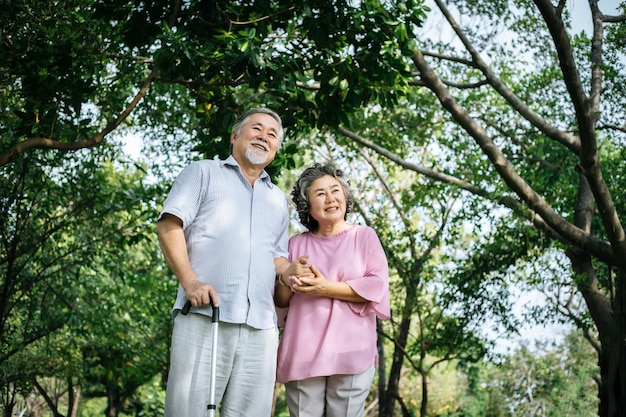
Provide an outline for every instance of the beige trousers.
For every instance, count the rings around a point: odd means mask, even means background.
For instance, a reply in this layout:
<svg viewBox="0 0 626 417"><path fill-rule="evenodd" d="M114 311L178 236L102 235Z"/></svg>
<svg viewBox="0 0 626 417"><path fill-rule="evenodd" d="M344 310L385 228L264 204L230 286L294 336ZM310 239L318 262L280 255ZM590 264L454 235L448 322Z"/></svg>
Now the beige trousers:
<svg viewBox="0 0 626 417"><path fill-rule="evenodd" d="M285 382L286 394L286 399L290 412L290 417L362 417L364 413L365 402L369 393L375 372L374 364L364 372L354 375L334 375L323 377L313 377L304 380Z"/></svg>
<svg viewBox="0 0 626 417"><path fill-rule="evenodd" d="M217 367L215 395L220 417L270 417L275 383L278 336L278 329L260 330L241 324L219 323ZM171 346L169 375L166 390L165 417L206 417L209 394L212 338L211 317L192 313L186 316L177 313L174 323Z"/></svg>

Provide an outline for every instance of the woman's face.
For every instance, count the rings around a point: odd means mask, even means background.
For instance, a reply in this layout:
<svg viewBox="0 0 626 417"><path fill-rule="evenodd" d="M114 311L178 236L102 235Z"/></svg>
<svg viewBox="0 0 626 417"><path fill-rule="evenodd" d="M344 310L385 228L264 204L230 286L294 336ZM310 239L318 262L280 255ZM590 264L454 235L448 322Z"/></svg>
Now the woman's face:
<svg viewBox="0 0 626 417"><path fill-rule="evenodd" d="M346 211L346 199L341 185L339 181L330 175L326 175L314 181L309 188L308 193L308 197L310 208L310 215L321 225L319 226L343 222Z"/></svg>

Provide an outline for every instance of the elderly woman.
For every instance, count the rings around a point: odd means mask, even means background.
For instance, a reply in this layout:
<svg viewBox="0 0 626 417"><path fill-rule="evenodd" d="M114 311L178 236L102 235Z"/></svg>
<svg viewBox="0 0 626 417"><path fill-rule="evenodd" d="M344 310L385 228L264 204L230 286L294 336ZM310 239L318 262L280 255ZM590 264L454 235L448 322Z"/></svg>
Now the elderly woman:
<svg viewBox="0 0 626 417"><path fill-rule="evenodd" d="M278 353L277 381L285 383L287 402L291 416L363 416L366 399L374 376L377 357L376 340L376 318L387 319L390 315L387 259L375 231L369 227L348 223L346 219L353 206L353 201L345 174L332 163L324 165L316 164L302 172L292 192L292 199L296 206L300 221L309 231L291 237L289 244L289 257L294 266L291 270L309 271L296 276L278 276L275 293L275 302L278 307L289 307Z"/></svg>

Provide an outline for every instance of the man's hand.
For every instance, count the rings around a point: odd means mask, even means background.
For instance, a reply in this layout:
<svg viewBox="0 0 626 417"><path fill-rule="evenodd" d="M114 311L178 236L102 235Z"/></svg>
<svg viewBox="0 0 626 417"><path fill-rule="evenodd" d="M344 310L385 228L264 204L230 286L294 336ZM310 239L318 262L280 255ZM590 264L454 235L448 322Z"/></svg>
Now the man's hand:
<svg viewBox="0 0 626 417"><path fill-rule="evenodd" d="M186 286L185 290L186 296L193 306L203 306L207 305L211 303L215 307L219 307L219 302L218 298L217 293L211 285L203 283L199 281L196 281Z"/></svg>

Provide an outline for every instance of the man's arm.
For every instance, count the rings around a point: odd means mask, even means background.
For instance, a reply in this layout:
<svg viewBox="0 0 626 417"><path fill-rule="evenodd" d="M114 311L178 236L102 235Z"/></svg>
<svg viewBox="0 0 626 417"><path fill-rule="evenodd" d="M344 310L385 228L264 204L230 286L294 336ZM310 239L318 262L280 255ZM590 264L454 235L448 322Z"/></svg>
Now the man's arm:
<svg viewBox="0 0 626 417"><path fill-rule="evenodd" d="M187 297L194 306L208 305L212 298L215 306L218 306L217 294L211 286L200 282L192 266L188 256L186 242L182 226L182 220L173 215L165 213L158 222L156 228L160 246L166 262L184 289Z"/></svg>
<svg viewBox="0 0 626 417"><path fill-rule="evenodd" d="M286 258L282 257L274 260L276 272L276 279L274 295L274 301L276 306L281 308L288 307L290 298L292 293L291 289L285 285L285 281L283 275L286 279L286 272L291 264Z"/></svg>
<svg viewBox="0 0 626 417"><path fill-rule="evenodd" d="M314 275L308 262L309 255L304 255L290 263L286 258L282 257L274 260L277 280L275 284L274 301L277 307L287 307L292 293L292 290L289 283L292 281L298 283L300 278L314 278Z"/></svg>

